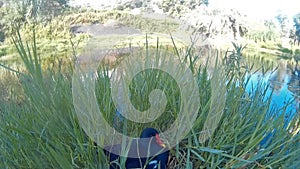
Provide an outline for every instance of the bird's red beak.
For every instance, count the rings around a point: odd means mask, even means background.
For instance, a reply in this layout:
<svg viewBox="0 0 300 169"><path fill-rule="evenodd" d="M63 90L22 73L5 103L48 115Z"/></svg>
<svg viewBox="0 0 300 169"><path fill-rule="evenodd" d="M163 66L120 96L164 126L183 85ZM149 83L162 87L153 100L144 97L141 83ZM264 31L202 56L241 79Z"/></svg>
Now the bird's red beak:
<svg viewBox="0 0 300 169"><path fill-rule="evenodd" d="M155 137L157 144L158 144L164 148L166 148L166 146L162 141L158 133L157 135L156 133Z"/></svg>

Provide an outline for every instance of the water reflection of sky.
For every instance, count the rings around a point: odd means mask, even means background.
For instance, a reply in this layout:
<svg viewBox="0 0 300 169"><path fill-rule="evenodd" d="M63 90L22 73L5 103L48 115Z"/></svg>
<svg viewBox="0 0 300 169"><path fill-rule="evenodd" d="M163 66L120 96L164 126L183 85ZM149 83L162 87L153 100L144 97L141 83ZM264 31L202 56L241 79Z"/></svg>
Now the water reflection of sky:
<svg viewBox="0 0 300 169"><path fill-rule="evenodd" d="M249 82L246 87L246 89L249 94L254 93L259 85L263 85L263 89L267 89L265 101L266 100L272 95L271 102L271 110L281 110L278 112L283 113L282 108L286 106L286 116L287 120L290 120L295 114L299 109L298 104L299 104L297 100L295 98L295 93L291 92L289 89L289 85L291 81L291 75L287 74L283 75L283 77L278 81L279 80L275 77L276 75L277 77L276 72L270 73L266 73L264 76L261 72L257 72L259 73L252 74L250 78ZM298 87L299 89L299 86L293 86L294 88ZM291 102L293 102L289 105L287 105Z"/></svg>

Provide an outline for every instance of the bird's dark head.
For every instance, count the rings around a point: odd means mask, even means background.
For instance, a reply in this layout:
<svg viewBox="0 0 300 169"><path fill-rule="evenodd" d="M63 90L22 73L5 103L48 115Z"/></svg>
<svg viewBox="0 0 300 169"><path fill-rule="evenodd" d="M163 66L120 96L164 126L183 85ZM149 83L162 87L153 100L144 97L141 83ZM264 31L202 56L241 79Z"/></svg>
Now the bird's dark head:
<svg viewBox="0 0 300 169"><path fill-rule="evenodd" d="M162 141L159 135L159 133L156 129L152 128L147 128L143 130L141 134L140 138L147 138L154 137L156 141L156 143L165 148L166 146Z"/></svg>

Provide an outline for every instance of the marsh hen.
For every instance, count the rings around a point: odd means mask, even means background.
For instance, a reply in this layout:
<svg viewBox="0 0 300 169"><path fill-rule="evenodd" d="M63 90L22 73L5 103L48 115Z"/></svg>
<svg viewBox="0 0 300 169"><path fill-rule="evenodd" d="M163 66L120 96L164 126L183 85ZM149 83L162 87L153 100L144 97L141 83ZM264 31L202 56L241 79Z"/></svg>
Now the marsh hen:
<svg viewBox="0 0 300 169"><path fill-rule="evenodd" d="M134 139L130 145L128 154L125 165L126 169L140 168L151 169L166 169L168 161L169 155L169 151L164 144L160 138L159 134L157 130L153 128L146 128L141 132L140 138L151 138L149 139ZM108 146L103 149L110 162L110 169L120 169L120 166L118 164L120 161L120 156L117 154L121 154L122 147L120 143L116 145Z"/></svg>

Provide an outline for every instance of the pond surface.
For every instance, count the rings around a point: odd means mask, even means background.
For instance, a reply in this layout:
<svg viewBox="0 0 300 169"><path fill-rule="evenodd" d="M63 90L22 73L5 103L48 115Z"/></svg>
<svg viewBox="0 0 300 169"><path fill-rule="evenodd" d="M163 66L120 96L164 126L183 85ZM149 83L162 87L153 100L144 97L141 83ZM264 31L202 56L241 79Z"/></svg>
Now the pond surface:
<svg viewBox="0 0 300 169"><path fill-rule="evenodd" d="M265 100L271 97L271 112L274 112L275 116L279 115L284 112L285 116L286 122L290 121L297 113L300 113L300 67L294 59L286 60L288 59L281 59L276 56L264 56L264 54L260 54L258 55L246 55L244 59L247 65L249 66L253 65L253 69L251 73L248 73L249 81L246 87L247 92L250 94L254 92L261 86L266 90L266 95ZM214 66L209 65L211 70L212 71ZM208 58L204 58L205 61Z"/></svg>
<svg viewBox="0 0 300 169"><path fill-rule="evenodd" d="M271 102L271 108L275 113L277 109L281 113L286 111L285 119L289 121L296 113L300 113L300 72L298 64L294 60L274 59L275 60L265 62L260 59L262 58L257 58L249 56L248 61L252 62L252 63L256 62L256 65L261 64L259 65L268 64L273 64L273 68L268 71L264 72L261 70L251 74L249 82L246 89L250 93L256 90L258 85L262 84L266 89L266 95L267 95L266 99L272 95Z"/></svg>

